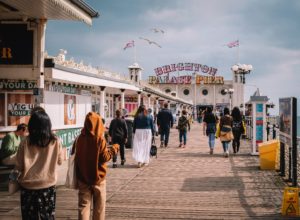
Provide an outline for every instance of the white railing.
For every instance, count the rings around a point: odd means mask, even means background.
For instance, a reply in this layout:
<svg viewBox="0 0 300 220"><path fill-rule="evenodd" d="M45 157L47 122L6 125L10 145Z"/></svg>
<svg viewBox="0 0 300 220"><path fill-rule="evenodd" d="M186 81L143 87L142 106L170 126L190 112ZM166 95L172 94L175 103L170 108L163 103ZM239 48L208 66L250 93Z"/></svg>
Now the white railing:
<svg viewBox="0 0 300 220"><path fill-rule="evenodd" d="M105 70L99 67L93 67L89 64L90 65L85 65L82 60L79 63L75 62L74 58L72 56L68 61L66 58L67 51L62 49L61 48L59 53L56 57L54 56L49 56L46 52L45 57L46 58L53 58L55 64L59 64L59 65L67 67L72 69L79 70L83 72L91 73L97 75L108 77L113 79L122 80L132 83L130 79L124 75L114 72Z"/></svg>

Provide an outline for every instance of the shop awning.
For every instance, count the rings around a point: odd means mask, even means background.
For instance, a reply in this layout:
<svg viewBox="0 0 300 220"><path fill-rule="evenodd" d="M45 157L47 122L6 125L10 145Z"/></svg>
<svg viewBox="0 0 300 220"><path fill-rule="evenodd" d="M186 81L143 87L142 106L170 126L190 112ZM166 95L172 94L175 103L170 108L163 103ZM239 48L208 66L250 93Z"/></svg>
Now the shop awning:
<svg viewBox="0 0 300 220"><path fill-rule="evenodd" d="M121 89L136 91L140 91L140 88L132 84L111 79L105 79L95 74L91 74L79 71L66 71L61 69L53 68L45 68L45 74L46 80L56 80L77 84L83 84L93 86L102 86Z"/></svg>
<svg viewBox="0 0 300 220"><path fill-rule="evenodd" d="M21 20L26 21L29 19L35 19L58 20L71 20L82 21L89 25L93 24L92 23L92 18L98 17L100 15L86 3L82 0L12 0L0 0L0 20Z"/></svg>
<svg viewBox="0 0 300 220"><path fill-rule="evenodd" d="M144 86L143 90L148 93L156 95L168 100L176 102L181 104L192 105L193 105L192 103L184 100L177 97L172 96L163 92L163 91L152 88L151 87L144 84L143 86Z"/></svg>

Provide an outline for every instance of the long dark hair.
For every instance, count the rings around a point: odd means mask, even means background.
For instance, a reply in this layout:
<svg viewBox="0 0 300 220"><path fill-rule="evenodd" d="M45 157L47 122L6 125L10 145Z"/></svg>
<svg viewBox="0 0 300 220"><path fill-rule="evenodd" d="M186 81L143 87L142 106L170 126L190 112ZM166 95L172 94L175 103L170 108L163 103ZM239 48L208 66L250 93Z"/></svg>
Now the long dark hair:
<svg viewBox="0 0 300 220"><path fill-rule="evenodd" d="M223 111L224 115L224 116L228 114L229 115L230 115L230 111L229 110L226 106Z"/></svg>
<svg viewBox="0 0 300 220"><path fill-rule="evenodd" d="M232 114L231 115L234 121L241 121L242 120L241 113L238 107L234 107L232 111Z"/></svg>
<svg viewBox="0 0 300 220"><path fill-rule="evenodd" d="M140 113L143 113L143 115L146 115L145 110L146 112L146 108L145 105L141 105L141 107L140 105L135 115L135 119Z"/></svg>
<svg viewBox="0 0 300 220"><path fill-rule="evenodd" d="M51 141L55 140L56 136L52 133L51 129L52 125L49 117L47 113L43 111L37 111L32 114L29 121L28 125L29 137L29 141L30 145L33 145L41 147L47 147Z"/></svg>

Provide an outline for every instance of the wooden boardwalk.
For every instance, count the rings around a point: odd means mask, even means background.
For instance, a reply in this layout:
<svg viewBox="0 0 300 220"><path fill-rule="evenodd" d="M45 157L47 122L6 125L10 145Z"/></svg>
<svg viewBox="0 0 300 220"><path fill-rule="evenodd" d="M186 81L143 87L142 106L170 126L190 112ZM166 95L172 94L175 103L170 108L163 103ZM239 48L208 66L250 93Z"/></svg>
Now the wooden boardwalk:
<svg viewBox="0 0 300 220"><path fill-rule="evenodd" d="M107 179L107 199L106 220L113 220L154 219L152 220L167 219L283 219L280 214L280 209L283 189L285 185L275 171L260 171L258 157L249 155L250 147L248 142L242 141L241 152L237 155L232 155L228 158L222 157L222 148L220 142L216 139L216 149L214 155L209 155L208 150L207 138L202 133L202 126L194 124L191 131L188 135L188 147L184 149L178 147L178 134L176 130L172 129L169 147L160 149L158 158L153 158L148 166L137 168L137 164L132 160L130 149L126 150L127 160L126 164L115 169L109 168ZM56 219L77 219L77 192L58 185L57 196L57 206ZM0 219L20 219L19 195L8 196L7 192L0 192Z"/></svg>

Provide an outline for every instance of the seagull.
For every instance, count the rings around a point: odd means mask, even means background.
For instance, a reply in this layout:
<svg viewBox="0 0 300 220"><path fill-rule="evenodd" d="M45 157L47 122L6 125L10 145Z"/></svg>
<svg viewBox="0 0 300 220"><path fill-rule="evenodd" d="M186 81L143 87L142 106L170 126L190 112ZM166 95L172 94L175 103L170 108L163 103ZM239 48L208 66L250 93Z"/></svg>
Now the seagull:
<svg viewBox="0 0 300 220"><path fill-rule="evenodd" d="M155 28L150 29L155 33L160 33L164 34L164 31L161 29Z"/></svg>
<svg viewBox="0 0 300 220"><path fill-rule="evenodd" d="M159 47L160 48L162 48L159 44L154 41L152 41L146 38L140 37L139 38L146 41L150 44L153 44Z"/></svg>

